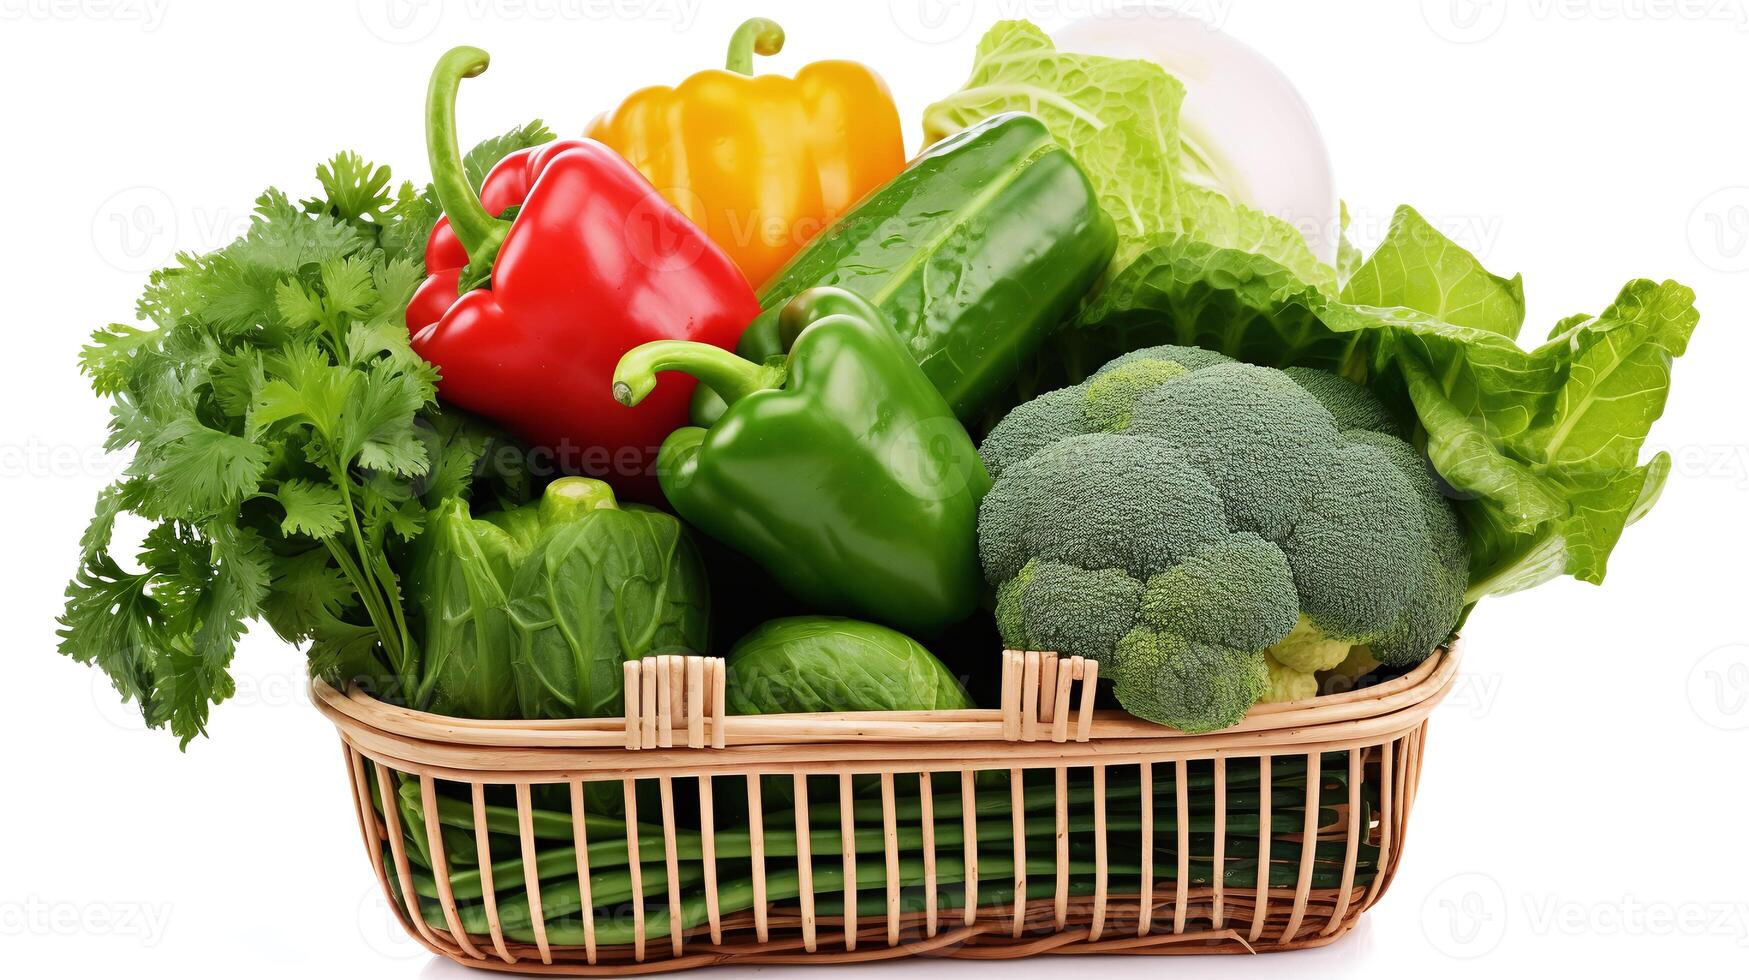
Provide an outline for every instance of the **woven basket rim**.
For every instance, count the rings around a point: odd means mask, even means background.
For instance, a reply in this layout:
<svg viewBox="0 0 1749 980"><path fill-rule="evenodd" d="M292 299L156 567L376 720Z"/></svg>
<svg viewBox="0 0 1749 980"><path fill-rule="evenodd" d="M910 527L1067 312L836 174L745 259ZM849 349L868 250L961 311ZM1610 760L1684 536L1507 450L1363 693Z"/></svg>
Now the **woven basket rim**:
<svg viewBox="0 0 1749 980"><path fill-rule="evenodd" d="M1094 711L1090 740L1110 742L1115 752L1129 743L1147 743L1154 750L1169 742L1186 750L1255 752L1274 744L1292 745L1342 738L1365 739L1420 723L1455 682L1462 646L1456 638L1409 672L1379 685L1299 701L1255 706L1239 724L1213 733L1188 733L1109 710ZM625 749L626 719L482 720L454 718L391 705L352 685L345 692L314 678L309 689L315 706L356 742L371 742L384 754L430 765L466 768L467 748L526 750L529 769L549 769L540 757L543 750ZM911 742L920 751L979 743L1010 743L1001 709L970 709L957 711L731 716L723 719L723 743L754 763L747 751L764 747L790 760L794 749L826 745L840 746L831 759L854 764L863 748ZM638 765L659 764L659 756L682 755L713 750L676 748L638 753Z"/></svg>

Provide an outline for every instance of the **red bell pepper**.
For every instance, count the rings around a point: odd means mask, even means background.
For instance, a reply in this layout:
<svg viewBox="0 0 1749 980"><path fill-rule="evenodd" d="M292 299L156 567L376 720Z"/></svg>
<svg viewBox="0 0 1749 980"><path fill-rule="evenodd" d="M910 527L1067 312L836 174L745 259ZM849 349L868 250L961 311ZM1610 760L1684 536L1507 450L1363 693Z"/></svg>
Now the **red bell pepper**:
<svg viewBox="0 0 1749 980"><path fill-rule="evenodd" d="M612 398L612 374L622 354L648 340L695 340L730 349L759 310L753 290L726 254L659 194L637 170L605 145L589 139L560 141L508 155L490 172L477 198L464 174L453 120L459 81L485 71L489 56L478 48L458 47L443 55L431 78L427 104L427 138L435 191L446 216L432 232L426 251L427 277L406 312L414 351L440 368L443 399L496 421L535 447L553 453L557 468L604 479L625 495L655 497L654 462L664 437L687 423L692 381L674 383L629 412ZM495 217L514 205L519 209L511 220Z"/></svg>

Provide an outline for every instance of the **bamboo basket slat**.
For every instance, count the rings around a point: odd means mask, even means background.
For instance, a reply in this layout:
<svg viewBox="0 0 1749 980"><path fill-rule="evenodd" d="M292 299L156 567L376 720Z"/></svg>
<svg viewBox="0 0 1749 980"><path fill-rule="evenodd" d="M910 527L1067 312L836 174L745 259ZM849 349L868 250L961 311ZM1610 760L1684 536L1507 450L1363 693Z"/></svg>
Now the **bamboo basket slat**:
<svg viewBox="0 0 1749 980"><path fill-rule="evenodd" d="M352 800L373 871L408 933L432 952L478 969L536 975L629 976L722 964L853 963L920 955L992 960L1037 955L1267 952L1323 945L1341 937L1384 895L1399 864L1425 751L1427 716L1455 683L1459 654L1455 643L1404 675L1372 687L1253 709L1239 725L1216 733L1188 734L1094 707L1098 662L1046 653L1004 652L1001 709L727 717L723 662L708 658L655 657L624 664L626 717L556 721L479 721L428 715L314 681L311 698L341 734Z"/></svg>

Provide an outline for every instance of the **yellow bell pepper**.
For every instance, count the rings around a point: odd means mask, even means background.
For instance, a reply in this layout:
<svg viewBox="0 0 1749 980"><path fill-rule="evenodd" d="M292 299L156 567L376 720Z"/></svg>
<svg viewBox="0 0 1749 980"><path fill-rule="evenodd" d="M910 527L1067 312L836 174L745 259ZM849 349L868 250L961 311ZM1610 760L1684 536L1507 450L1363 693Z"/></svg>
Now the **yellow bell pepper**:
<svg viewBox="0 0 1749 980"><path fill-rule="evenodd" d="M854 62L831 60L806 65L792 78L752 75L753 54L770 55L782 50L784 31L771 20L755 18L743 23L730 40L726 70L704 70L673 87L655 86L634 92L618 109L591 122L586 134L612 147L636 167L671 202L730 255L756 289L805 244L861 198L903 169L904 153L898 113L885 83L870 69Z"/></svg>

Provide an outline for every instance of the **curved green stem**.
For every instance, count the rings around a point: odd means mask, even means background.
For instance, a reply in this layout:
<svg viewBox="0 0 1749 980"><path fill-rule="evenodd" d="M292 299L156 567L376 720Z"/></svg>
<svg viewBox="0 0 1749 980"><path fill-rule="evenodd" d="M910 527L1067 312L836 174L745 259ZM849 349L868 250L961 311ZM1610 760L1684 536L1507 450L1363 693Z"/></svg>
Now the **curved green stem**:
<svg viewBox="0 0 1749 980"><path fill-rule="evenodd" d="M488 213L466 177L455 126L455 103L461 79L480 75L489 65L489 55L481 49L461 45L450 50L439 59L430 79L426 107L427 146L433 184L440 204L460 242L469 255L471 269L489 269L510 224Z"/></svg>
<svg viewBox="0 0 1749 980"><path fill-rule="evenodd" d="M753 55L770 56L780 52L786 39L783 30L776 22L766 18L756 17L743 22L733 34L729 43L726 65L727 70L744 75L753 75Z"/></svg>
<svg viewBox="0 0 1749 980"><path fill-rule="evenodd" d="M616 400L629 407L638 405L656 387L656 373L663 371L682 371L713 390L727 403L732 404L752 393L781 386L785 373L783 363L757 364L713 345L689 341L654 341L636 347L622 357L613 375L613 393Z"/></svg>

